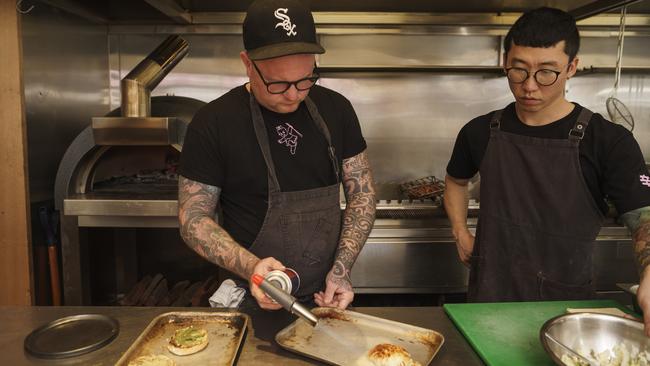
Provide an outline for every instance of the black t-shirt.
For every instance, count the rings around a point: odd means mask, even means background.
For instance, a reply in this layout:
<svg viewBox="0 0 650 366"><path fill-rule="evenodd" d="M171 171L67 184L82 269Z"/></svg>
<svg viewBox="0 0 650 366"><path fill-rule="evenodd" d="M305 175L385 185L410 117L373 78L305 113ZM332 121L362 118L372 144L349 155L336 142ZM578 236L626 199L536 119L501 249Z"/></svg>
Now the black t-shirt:
<svg viewBox="0 0 650 366"><path fill-rule="evenodd" d="M221 206L223 214L223 226L236 241L244 246L249 247L257 236L266 215L268 204L268 193L267 168L255 135L249 104L249 93L243 85L233 89L200 109L189 124L181 155L179 173L189 179L221 188ZM335 184L336 180L331 161L328 154L326 140L311 118L304 101L295 112L284 114L276 113L260 106L266 127L272 156L281 190L285 192L310 189ZM350 102L340 94L324 87L314 86L309 93L329 129L340 168L343 160L365 151L366 143L362 135L358 119Z"/></svg>
<svg viewBox="0 0 650 366"><path fill-rule="evenodd" d="M648 172L639 146L631 133L622 126L609 122L599 114L594 114L591 119L579 146L579 160L583 175L591 193L602 212L606 214L608 210L606 199L612 201L618 212L622 214L638 208L650 206L650 184L644 184ZM494 111L472 120L463 127L458 135L451 158L447 167L447 172L450 176L461 179L470 179L478 172L488 144L490 132L489 123ZM510 103L503 112L500 127L502 131L533 137L556 139L566 139L578 116L583 107L577 104L570 114L559 120L543 126L529 126L520 121L515 111L514 103Z"/></svg>

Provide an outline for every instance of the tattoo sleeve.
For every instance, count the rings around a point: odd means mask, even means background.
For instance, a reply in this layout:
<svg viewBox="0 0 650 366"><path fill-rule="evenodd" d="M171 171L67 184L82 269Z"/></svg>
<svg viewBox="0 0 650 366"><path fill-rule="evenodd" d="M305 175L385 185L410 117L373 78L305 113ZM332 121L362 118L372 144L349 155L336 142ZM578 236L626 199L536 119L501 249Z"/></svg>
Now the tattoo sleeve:
<svg viewBox="0 0 650 366"><path fill-rule="evenodd" d="M376 200L371 171L366 153L362 152L354 157L343 160L343 179L344 191L347 203L343 216L342 228L332 273L334 277L343 278L349 281L350 270L367 239L374 223L376 208Z"/></svg>
<svg viewBox="0 0 650 366"><path fill-rule="evenodd" d="M220 195L220 188L204 184L179 176L179 209L178 213L181 236L187 245L204 258L246 279L251 276L258 258L240 245L220 226L214 221L214 215Z"/></svg>
<svg viewBox="0 0 650 366"><path fill-rule="evenodd" d="M631 233L635 255L639 273L643 274L644 270L650 263L650 206L634 210L626 213L621 216L621 221L627 226Z"/></svg>

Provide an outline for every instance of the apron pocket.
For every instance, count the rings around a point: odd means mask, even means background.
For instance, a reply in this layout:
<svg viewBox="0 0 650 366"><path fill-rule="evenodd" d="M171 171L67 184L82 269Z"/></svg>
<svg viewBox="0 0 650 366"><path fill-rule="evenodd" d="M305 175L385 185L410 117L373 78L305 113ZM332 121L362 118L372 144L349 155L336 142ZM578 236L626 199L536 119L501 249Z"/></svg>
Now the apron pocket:
<svg viewBox="0 0 650 366"><path fill-rule="evenodd" d="M334 242L338 243L339 233L334 231L334 223L323 217L321 217L312 233L311 238L307 241L303 255L308 261L310 265L315 265L321 262L329 262L329 260L334 254L331 248L331 243Z"/></svg>
<svg viewBox="0 0 650 366"><path fill-rule="evenodd" d="M581 284L571 284L550 279L546 277L541 273L536 276L538 277L539 291L540 299L544 301L549 300L584 300L593 299L595 295L593 288L592 282L588 281Z"/></svg>
<svg viewBox="0 0 650 366"><path fill-rule="evenodd" d="M330 259L334 256L338 243L338 239L339 233L336 229L336 224L338 217L334 217L331 210L327 209L312 212L287 214L282 216L281 222L286 255L290 259L291 265L297 265L299 262L301 267L318 266L324 265L331 266Z"/></svg>

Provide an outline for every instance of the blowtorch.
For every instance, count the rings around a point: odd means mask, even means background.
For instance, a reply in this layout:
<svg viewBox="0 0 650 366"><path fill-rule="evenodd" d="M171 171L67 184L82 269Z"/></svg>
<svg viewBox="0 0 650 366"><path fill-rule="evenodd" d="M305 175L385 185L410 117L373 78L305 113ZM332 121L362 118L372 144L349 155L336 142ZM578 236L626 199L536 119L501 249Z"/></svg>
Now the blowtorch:
<svg viewBox="0 0 650 366"><path fill-rule="evenodd" d="M268 296L279 304L285 309L291 313L296 315L304 319L312 326L316 326L318 319L312 312L303 305L298 302L296 298L279 288L275 286L259 274L254 274L252 277L252 282L261 288Z"/></svg>

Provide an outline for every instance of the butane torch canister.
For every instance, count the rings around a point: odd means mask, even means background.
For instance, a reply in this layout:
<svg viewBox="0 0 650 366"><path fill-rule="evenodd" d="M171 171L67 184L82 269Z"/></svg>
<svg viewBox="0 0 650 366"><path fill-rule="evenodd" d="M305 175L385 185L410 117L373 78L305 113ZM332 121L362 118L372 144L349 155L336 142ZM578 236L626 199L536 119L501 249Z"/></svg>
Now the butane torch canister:
<svg viewBox="0 0 650 366"><path fill-rule="evenodd" d="M283 270L274 270L267 273L264 278L272 284L288 293L292 295L296 294L300 286L300 278L297 272L290 268L286 268Z"/></svg>
<svg viewBox="0 0 650 366"><path fill-rule="evenodd" d="M297 301L295 297L284 291L267 280L258 274L254 274L252 277L252 282L260 287L270 298L274 300L289 312L302 318L313 326L316 326L318 319L311 311Z"/></svg>

